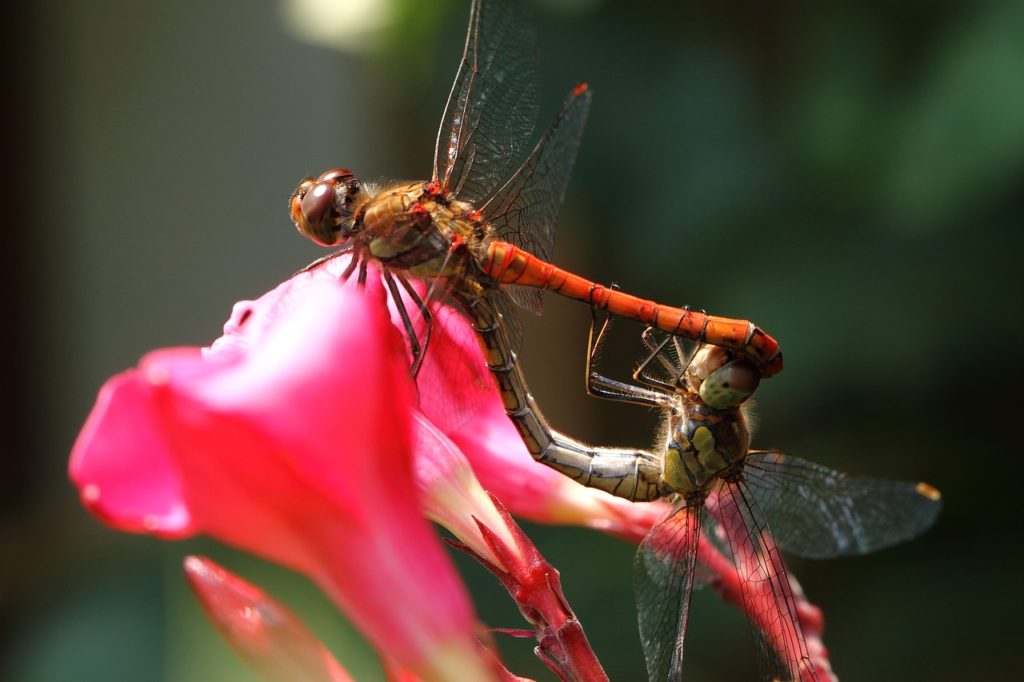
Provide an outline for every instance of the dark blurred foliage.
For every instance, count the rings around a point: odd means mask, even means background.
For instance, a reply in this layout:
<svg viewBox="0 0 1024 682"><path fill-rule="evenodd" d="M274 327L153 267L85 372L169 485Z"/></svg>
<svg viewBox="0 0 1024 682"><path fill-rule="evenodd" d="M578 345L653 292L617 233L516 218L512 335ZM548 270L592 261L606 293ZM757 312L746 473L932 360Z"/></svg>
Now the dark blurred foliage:
<svg viewBox="0 0 1024 682"><path fill-rule="evenodd" d="M650 297L756 321L782 341L787 369L760 389L757 442L854 473L927 480L943 490L946 506L937 528L913 543L860 559L790 563L812 599L824 608L834 666L844 680L1011 679L1018 670L1021 452L1014 425L1021 380L1024 135L1024 4L1011 0L968 3L548 2L538 5L548 113L577 79L589 79L596 97L560 229L557 262ZM22 681L252 679L215 634L184 587L179 564L186 552L205 551L295 608L360 679L376 679L374 656L306 580L206 541L171 544L114 533L86 517L64 475L67 453L102 381L154 347L213 340L235 299L256 297L318 254L291 229L284 204L298 177L342 164L369 178L428 176L434 133L464 36L465 3L403 1L397 22L370 55L355 57L298 42L283 32L276 5L235 2L133 3L48 0L8 12L5 172L4 348L6 352L0 582L0 678ZM527 530L562 573L565 589L613 680L640 680L642 668L631 595L631 547L584 530L531 527ZM643 411L586 399L581 388L587 309L549 297L544 318L527 320L526 368L554 424L594 442L647 444L657 419ZM696 596L688 646L688 680L751 680L753 644L741 617L705 590ZM496 627L521 627L519 616L487 573L459 558L484 620ZM622 323L606 354L611 370L625 376L640 350L632 327ZM507 641L507 656L518 673L548 678L523 642Z"/></svg>

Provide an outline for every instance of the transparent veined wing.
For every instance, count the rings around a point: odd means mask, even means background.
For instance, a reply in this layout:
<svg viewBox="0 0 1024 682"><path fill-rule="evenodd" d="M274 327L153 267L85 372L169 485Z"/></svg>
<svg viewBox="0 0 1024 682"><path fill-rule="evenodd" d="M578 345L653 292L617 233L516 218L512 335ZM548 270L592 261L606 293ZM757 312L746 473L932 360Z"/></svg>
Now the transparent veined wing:
<svg viewBox="0 0 1024 682"><path fill-rule="evenodd" d="M638 612L639 629L650 682L678 681L682 679L683 647L693 586L699 536L701 506L680 504L675 507L664 520L653 527L639 547L634 562L634 582Z"/></svg>
<svg viewBox="0 0 1024 682"><path fill-rule="evenodd" d="M756 451L747 458L744 475L748 485L767 516L777 543L784 549L804 557L817 559L863 554L906 541L922 533L933 524L942 506L938 491L926 484L851 476L824 466L773 451Z"/></svg>
<svg viewBox="0 0 1024 682"><path fill-rule="evenodd" d="M499 290L491 291L486 294L498 312L510 348L513 353L519 354L523 348L524 332L517 308L508 286ZM526 287L515 287L520 290Z"/></svg>
<svg viewBox="0 0 1024 682"><path fill-rule="evenodd" d="M764 671L765 679L812 681L818 680L801 628L796 601L782 557L770 532L764 516L742 478L724 481L708 498L707 509L718 525L736 568L745 611L755 629L760 646L759 662Z"/></svg>
<svg viewBox="0 0 1024 682"><path fill-rule="evenodd" d="M473 0L465 48L441 121L435 147L433 179L461 199L477 204L483 203L509 176L522 160L535 124L539 104L538 55L536 32L526 16L525 2L498 0Z"/></svg>
<svg viewBox="0 0 1024 682"><path fill-rule="evenodd" d="M573 89L553 121L527 158L506 183L480 208L497 232L500 239L510 242L544 260L550 260L553 250L559 210L562 204L589 110L592 95L584 82ZM541 310L541 292L538 288L512 288L512 296L520 306L539 314Z"/></svg>

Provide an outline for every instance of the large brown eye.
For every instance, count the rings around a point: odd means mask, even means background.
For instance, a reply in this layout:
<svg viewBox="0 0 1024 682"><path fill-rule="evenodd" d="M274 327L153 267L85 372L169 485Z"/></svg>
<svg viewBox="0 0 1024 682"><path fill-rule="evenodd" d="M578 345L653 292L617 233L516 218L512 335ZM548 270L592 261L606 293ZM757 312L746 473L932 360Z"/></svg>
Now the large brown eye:
<svg viewBox="0 0 1024 682"><path fill-rule="evenodd" d="M333 169L320 175L316 180L307 179L302 182L292 196L290 209L292 219L298 230L305 236L321 246L333 246L350 237L353 226L353 209L356 199L363 196L360 181L347 169Z"/></svg>
<svg viewBox="0 0 1024 682"><path fill-rule="evenodd" d="M314 185L312 189L306 193L301 202L300 208L302 215L308 223L319 224L329 218L328 213L332 208L335 196L334 188L331 184L322 182Z"/></svg>
<svg viewBox="0 0 1024 682"><path fill-rule="evenodd" d="M702 400L706 405L715 409L724 409L738 406L748 398L758 387L760 380L760 375L756 368L746 359L738 359L730 362L709 374L701 384L699 392Z"/></svg>
<svg viewBox="0 0 1024 682"><path fill-rule="evenodd" d="M354 178L354 174L349 170L342 168L336 168L323 173L317 178L317 182L325 182L332 181L338 183L344 183L350 178Z"/></svg>

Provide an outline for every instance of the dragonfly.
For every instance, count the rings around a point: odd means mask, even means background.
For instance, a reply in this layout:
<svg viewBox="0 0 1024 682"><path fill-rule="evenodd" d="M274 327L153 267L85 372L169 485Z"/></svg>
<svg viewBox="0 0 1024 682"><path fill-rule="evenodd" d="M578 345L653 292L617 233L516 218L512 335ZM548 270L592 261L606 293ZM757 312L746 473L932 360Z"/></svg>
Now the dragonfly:
<svg viewBox="0 0 1024 682"><path fill-rule="evenodd" d="M394 301L404 292L428 323L422 343L417 337L410 311L398 306L413 357L412 372L418 371L429 341L431 312L407 278L443 280L442 294L456 288L464 302L487 296L495 303L506 296L530 312L540 313L545 289L680 336L728 348L748 356L765 378L783 369L778 342L753 323L660 304L597 283L550 263L557 219L589 109L592 95L586 82L575 86L550 126L527 154L539 103L537 37L520 0L472 0L464 52L438 129L431 180L384 185L364 182L348 169L338 168L302 180L290 198L290 215L299 232L321 246L339 246L353 257L342 278L354 275L363 283L368 261L380 268ZM501 323L514 326L513 315L503 314ZM510 340L517 341L518 331L510 326ZM499 312L511 310L500 301Z"/></svg>
<svg viewBox="0 0 1024 682"><path fill-rule="evenodd" d="M733 558L745 610L773 654L761 657L767 680L821 680L809 654L796 611L796 601L779 548L813 560L864 554L914 538L933 524L942 506L940 491L927 484L856 477L773 450L750 449L751 432L746 403L759 385L760 375L748 358L721 347L698 343L690 352L676 336L659 339L651 327L641 335L647 353L633 374L634 384L609 378L597 372L597 359L612 319L608 317L595 335L596 318L591 324L587 359L587 390L592 396L656 408L666 415L657 452L640 454L646 467L653 455L659 462L660 476L646 489L651 496L672 501L671 511L645 536L635 557L634 576L640 634L651 682L681 679L685 636L701 546L709 538ZM622 471L622 461L615 457L606 464L609 471ZM605 462L594 460L590 466L596 473L605 469Z"/></svg>

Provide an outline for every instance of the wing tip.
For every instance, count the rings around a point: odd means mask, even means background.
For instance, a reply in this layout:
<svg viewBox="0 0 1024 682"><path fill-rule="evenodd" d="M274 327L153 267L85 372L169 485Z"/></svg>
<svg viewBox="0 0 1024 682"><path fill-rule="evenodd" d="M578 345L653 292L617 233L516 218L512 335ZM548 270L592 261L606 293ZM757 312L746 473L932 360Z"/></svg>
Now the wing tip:
<svg viewBox="0 0 1024 682"><path fill-rule="evenodd" d="M925 482L919 482L915 487L915 492L931 501L936 502L940 501L942 499L941 492L936 488Z"/></svg>

